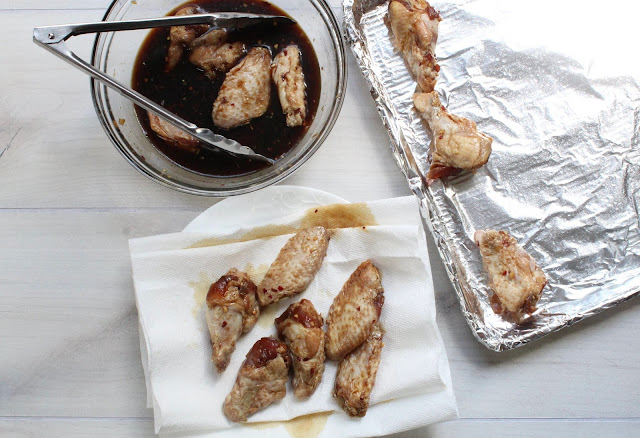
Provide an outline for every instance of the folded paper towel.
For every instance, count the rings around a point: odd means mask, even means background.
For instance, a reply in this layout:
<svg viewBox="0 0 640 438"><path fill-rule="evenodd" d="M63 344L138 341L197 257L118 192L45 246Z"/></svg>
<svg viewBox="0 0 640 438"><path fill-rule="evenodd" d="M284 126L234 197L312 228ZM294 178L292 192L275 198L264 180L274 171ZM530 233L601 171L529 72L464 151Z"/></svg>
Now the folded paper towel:
<svg viewBox="0 0 640 438"><path fill-rule="evenodd" d="M392 433L454 418L456 410L446 355L435 320L434 297L425 239L415 199L407 197L362 204L322 207L324 203L340 201L318 191L280 186L220 202L196 219L184 232L131 240L130 245L141 334L141 346L149 399L154 408L156 433L183 436L218 436L232 432L245 436L281 436L284 428L296 437L296 431L317 436L370 436ZM333 299L354 269L368 257L380 269L386 298L381 318L385 331L385 344L368 414L362 419L349 419L331 397L337 364L328 361L322 383L308 401L295 400L290 385L285 399L253 415L245 425L230 423L222 413L222 402L232 387L243 358L256 340L264 336L275 336L274 320L291 303L304 297L312 301L317 310L325 317ZM226 372L218 375L211 361L211 349L204 316L204 301L209 285L232 266L246 271L257 284L295 228L328 221L329 225L341 227L333 230L327 255L317 276L302 295L265 307L255 328L241 337ZM268 423L296 419L292 422Z"/></svg>

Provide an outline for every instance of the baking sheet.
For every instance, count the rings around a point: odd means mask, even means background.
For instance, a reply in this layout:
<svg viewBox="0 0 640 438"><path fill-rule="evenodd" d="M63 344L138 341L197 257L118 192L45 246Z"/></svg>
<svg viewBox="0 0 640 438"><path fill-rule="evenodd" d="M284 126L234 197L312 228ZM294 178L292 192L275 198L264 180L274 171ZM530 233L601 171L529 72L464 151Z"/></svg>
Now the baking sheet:
<svg viewBox="0 0 640 438"><path fill-rule="evenodd" d="M344 0L344 30L389 135L396 160L421 203L422 214L432 232L473 334L489 349L500 351L518 347L629 299L640 292L640 62L629 47L635 17L640 13L640 5L617 1L607 3L565 2L460 1L431 3L442 15L436 53L441 67L437 90L450 112L476 121L479 129L494 138L492 156L484 168L429 184L424 176L428 170L430 138L410 99L417 86L399 54L395 52L385 20L388 2L377 0ZM473 236L475 230L490 228L509 231L536 260L549 280L535 313L521 324L512 323L491 311L487 281Z"/></svg>

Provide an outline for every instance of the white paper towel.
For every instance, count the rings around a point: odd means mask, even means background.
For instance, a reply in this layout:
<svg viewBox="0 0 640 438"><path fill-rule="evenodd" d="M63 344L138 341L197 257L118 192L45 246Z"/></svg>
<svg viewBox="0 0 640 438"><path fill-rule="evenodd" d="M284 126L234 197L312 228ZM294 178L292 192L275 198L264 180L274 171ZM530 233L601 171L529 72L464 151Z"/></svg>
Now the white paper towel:
<svg viewBox="0 0 640 438"><path fill-rule="evenodd" d="M204 316L204 299L208 286L232 267L246 270L257 284L291 234L233 243L217 244L224 238L237 238L257 227L268 225L298 225L310 207L341 201L323 192L280 186L220 202L192 222L184 232L131 240L130 245L141 334L141 346L149 399L154 408L156 433L186 436L216 436L232 432L245 436L281 436L286 429L293 435L313 425L315 436L374 436L405 430L456 417L456 410L446 355L436 324L432 282L425 240L415 198L409 197L372 202L366 206L377 225L334 230L323 265L308 289L300 295L265 308L253 330L241 337L226 372L218 375L211 361L211 348ZM380 270L386 297L380 320L385 330L384 347L368 414L363 419L352 419L345 415L331 396L337 364L327 361L322 382L314 394L303 402L294 399L290 385L285 399L251 416L249 422L279 421L314 413L336 411L310 418L294 427L289 424L237 425L228 421L222 412L223 400L233 386L239 368L246 354L258 338L276 335L273 321L292 302L307 297L325 318L333 299L354 269L369 257ZM192 247L199 242L215 246Z"/></svg>

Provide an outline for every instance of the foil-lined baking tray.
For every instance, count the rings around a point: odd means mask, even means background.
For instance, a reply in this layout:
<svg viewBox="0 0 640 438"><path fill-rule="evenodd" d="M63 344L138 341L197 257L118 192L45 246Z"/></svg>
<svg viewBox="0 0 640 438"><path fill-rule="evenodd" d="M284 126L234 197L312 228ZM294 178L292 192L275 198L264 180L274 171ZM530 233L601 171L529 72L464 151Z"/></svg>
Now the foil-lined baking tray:
<svg viewBox="0 0 640 438"><path fill-rule="evenodd" d="M627 47L639 6L627 3L607 4L607 10L616 10L615 19L605 19L601 4L580 2L521 2L490 0L431 3L443 16L436 51L441 68L437 89L449 111L477 122L479 129L494 138L492 156L484 168L430 183L426 179L430 138L411 101L417 85L393 46L385 19L388 0L344 0L344 30L391 140L391 148L411 187L420 200L422 213L435 239L469 325L479 341L495 352L518 347L624 301L640 293L640 59ZM486 275L473 236L475 230L490 228L509 231L540 265L549 280L535 313L519 325L492 312Z"/></svg>

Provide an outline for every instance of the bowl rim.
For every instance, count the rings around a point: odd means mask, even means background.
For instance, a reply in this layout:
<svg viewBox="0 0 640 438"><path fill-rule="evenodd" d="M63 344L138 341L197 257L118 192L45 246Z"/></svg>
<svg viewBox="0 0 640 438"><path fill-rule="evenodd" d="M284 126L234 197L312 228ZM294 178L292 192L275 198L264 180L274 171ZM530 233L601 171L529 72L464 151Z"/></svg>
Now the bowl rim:
<svg viewBox="0 0 640 438"><path fill-rule="evenodd" d="M122 145L112 131L112 127L102 111L98 97L107 87L94 78L90 78L91 97L96 114L107 136L118 151L128 163L146 177L163 186L185 193L202 196L213 197L225 197L249 193L277 183L281 181L303 166L314 153L318 150L332 130L337 120L343 105L347 87L348 71L346 57L346 45L341 28L331 8L326 0L310 0L311 4L326 17L329 25L328 30L332 36L336 51L337 76L336 81L337 87L336 100L328 116L326 124L310 148L304 151L300 159L270 178L246 187L230 189L222 188L210 189L188 186L175 180L165 178L149 169L148 166L133 158L132 152ZM102 33L96 33L91 53L91 64L97 68L98 45ZM113 0L100 21L108 21L107 19L115 7L122 4L122 0Z"/></svg>

